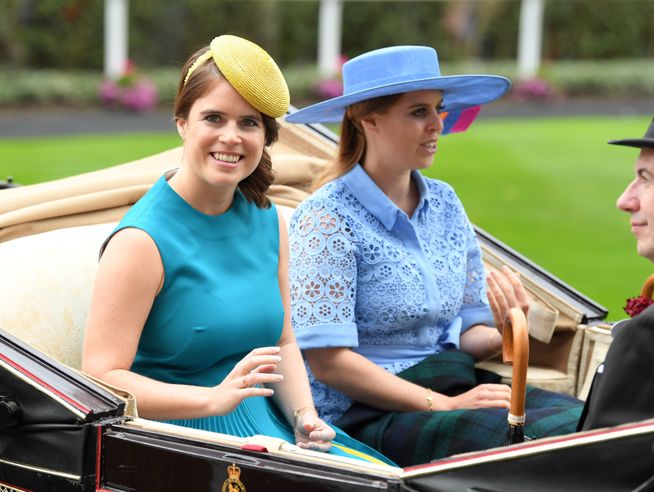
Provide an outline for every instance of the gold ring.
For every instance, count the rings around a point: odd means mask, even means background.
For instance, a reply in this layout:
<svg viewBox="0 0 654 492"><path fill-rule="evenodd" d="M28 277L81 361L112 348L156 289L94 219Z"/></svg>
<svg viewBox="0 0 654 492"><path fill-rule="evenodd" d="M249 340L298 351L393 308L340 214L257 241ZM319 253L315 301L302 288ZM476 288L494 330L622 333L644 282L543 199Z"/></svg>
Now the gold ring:
<svg viewBox="0 0 654 492"><path fill-rule="evenodd" d="M248 386L245 381L245 376L246 378L245 374L243 377L242 375L242 383L244 388L247 388Z"/></svg>

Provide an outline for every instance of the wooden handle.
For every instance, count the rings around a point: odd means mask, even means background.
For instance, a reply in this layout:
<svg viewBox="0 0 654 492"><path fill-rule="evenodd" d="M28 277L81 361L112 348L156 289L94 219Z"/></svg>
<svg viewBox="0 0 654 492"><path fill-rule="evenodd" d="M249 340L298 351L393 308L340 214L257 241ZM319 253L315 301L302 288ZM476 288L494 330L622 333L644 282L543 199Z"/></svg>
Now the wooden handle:
<svg viewBox="0 0 654 492"><path fill-rule="evenodd" d="M512 363L512 388L510 412L513 416L520 417L524 415L526 391L527 372L529 361L529 349L528 328L526 318L522 310L515 308L511 308L508 312L504 327L502 346L504 363Z"/></svg>
<svg viewBox="0 0 654 492"><path fill-rule="evenodd" d="M641 290L641 296L651 299L653 298L654 290L654 274L653 274L648 277L648 278L643 285L642 289Z"/></svg>

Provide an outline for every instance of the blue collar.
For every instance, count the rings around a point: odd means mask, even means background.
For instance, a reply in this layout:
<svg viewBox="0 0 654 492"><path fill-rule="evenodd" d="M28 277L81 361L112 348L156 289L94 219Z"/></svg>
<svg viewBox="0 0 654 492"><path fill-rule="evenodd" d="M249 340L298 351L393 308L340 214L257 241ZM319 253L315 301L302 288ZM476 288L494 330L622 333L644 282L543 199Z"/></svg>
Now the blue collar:
<svg viewBox="0 0 654 492"><path fill-rule="evenodd" d="M368 211L376 217L384 226L387 230L392 231L399 214L405 214L385 194L365 171L360 164L356 164L350 171L341 178L343 182ZM418 215L426 212L428 206L429 192L425 179L420 172L413 170L411 174L418 188L420 198L419 203L414 213L414 217Z"/></svg>

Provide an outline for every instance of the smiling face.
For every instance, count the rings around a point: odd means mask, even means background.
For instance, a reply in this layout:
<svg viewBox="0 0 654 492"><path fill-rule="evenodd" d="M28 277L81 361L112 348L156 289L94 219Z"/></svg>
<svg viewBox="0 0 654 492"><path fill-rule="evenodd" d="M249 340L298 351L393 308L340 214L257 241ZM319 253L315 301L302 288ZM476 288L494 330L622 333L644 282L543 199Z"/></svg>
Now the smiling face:
<svg viewBox="0 0 654 492"><path fill-rule="evenodd" d="M249 104L224 78L220 77L212 85L207 92L194 101L186 118L178 117L176 121L178 131L184 142L184 152L182 172L186 186L196 190L222 188L230 196L240 182L254 171L262 158L265 140L265 130L261 113Z"/></svg>
<svg viewBox="0 0 654 492"><path fill-rule="evenodd" d="M631 230L637 241L637 249L639 254L654 262L654 149L643 148L640 153L635 163L635 178L627 187L617 201L617 207L631 215Z"/></svg>
<svg viewBox="0 0 654 492"><path fill-rule="evenodd" d="M405 93L387 110L382 113L374 113L361 120L366 134L367 146L365 165L380 165L385 168L407 170L427 168L431 166L437 147L437 142L443 129L443 125L440 115L442 104L442 91L431 90Z"/></svg>

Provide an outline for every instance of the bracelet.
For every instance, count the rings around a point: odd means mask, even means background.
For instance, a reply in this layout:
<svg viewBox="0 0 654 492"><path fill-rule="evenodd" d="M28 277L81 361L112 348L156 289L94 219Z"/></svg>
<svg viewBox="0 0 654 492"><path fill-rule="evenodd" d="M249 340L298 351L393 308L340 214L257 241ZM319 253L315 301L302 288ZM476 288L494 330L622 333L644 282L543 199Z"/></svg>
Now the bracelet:
<svg viewBox="0 0 654 492"><path fill-rule="evenodd" d="M494 353L498 353L502 351L502 344L501 342L499 348L495 348L493 345L493 334L498 333L496 329L492 329L490 330L489 339L489 346L492 352Z"/></svg>
<svg viewBox="0 0 654 492"><path fill-rule="evenodd" d="M298 420L302 413L306 410L311 410L317 414L317 412L314 407L310 406L304 406L306 407L301 407L301 408L294 411L293 416L294 424Z"/></svg>
<svg viewBox="0 0 654 492"><path fill-rule="evenodd" d="M429 388L427 388L427 394L426 398L427 404L427 411L431 412L432 410L433 412L433 394L431 389Z"/></svg>

